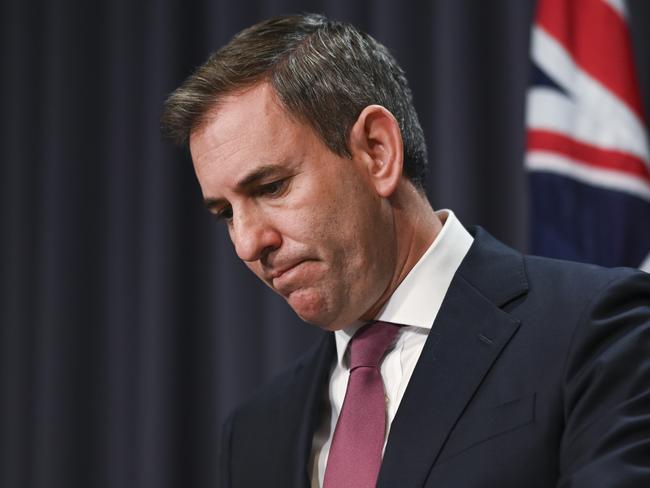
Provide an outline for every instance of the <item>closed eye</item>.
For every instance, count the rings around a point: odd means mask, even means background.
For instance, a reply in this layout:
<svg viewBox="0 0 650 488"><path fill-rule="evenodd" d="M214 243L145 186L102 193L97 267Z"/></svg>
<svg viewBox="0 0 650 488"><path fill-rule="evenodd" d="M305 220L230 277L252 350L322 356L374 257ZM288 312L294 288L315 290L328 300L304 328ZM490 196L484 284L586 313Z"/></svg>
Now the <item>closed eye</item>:
<svg viewBox="0 0 650 488"><path fill-rule="evenodd" d="M232 209L229 205L227 205L212 213L220 220L230 221L233 218Z"/></svg>
<svg viewBox="0 0 650 488"><path fill-rule="evenodd" d="M204 205L207 207L211 214L217 217L217 219L230 221L233 215L232 212L232 208L228 201L222 198L204 198Z"/></svg>
<svg viewBox="0 0 650 488"><path fill-rule="evenodd" d="M282 195L286 189L289 181L288 177L283 179L277 180L272 182L260 185L254 192L257 196L268 196L273 197Z"/></svg>
<svg viewBox="0 0 650 488"><path fill-rule="evenodd" d="M242 185L249 188L240 190L249 197L260 198L276 198L282 196L288 189L291 177L285 177L263 184L250 182ZM232 206L224 199L208 198L203 201L210 211L217 219L225 221L230 224L233 218L233 213Z"/></svg>

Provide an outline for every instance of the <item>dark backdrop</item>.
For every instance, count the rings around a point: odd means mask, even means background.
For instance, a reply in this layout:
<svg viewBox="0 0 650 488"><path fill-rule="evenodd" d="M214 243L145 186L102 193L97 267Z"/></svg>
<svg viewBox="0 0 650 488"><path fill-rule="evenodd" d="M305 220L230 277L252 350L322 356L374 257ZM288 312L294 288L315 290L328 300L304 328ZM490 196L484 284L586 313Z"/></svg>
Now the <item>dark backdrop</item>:
<svg viewBox="0 0 650 488"><path fill-rule="evenodd" d="M3 488L140 487L214 487L218 427L229 410L314 341L320 332L299 322L280 298L275 297L238 262L222 228L204 211L187 153L160 140L158 120L164 98L205 57L243 27L273 14L315 10L354 23L387 44L406 69L428 141L430 154L429 194L435 207L453 207L465 224L480 223L506 242L522 250L526 249L526 186L522 169L524 92L528 75L527 52L533 0L347 1L186 1L182 0L40 1L3 0L1 5L0 154L0 484ZM630 2L644 94L647 102L650 4L641 0Z"/></svg>

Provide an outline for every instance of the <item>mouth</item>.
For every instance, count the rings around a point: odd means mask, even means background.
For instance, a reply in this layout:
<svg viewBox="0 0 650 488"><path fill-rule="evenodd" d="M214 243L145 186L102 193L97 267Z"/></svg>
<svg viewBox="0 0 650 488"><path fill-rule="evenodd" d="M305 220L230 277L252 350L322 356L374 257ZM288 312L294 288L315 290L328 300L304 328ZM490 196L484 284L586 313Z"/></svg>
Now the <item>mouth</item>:
<svg viewBox="0 0 650 488"><path fill-rule="evenodd" d="M279 289L286 286L287 284L298 271L298 268L306 261L302 260L290 265L279 269L274 271L270 274L270 279L275 289Z"/></svg>

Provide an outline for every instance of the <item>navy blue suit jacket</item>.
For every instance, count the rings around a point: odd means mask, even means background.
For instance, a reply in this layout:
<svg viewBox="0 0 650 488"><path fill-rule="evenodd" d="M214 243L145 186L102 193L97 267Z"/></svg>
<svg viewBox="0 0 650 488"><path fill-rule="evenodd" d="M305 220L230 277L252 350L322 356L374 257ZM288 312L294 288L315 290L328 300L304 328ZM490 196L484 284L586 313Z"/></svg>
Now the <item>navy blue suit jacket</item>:
<svg viewBox="0 0 650 488"><path fill-rule="evenodd" d="M536 487L595 488L650 487L650 275L625 269L608 269L521 255L477 228L475 241L456 274L430 333L392 425L378 481L380 487L532 488ZM335 352L333 334L329 334L315 348L249 402L237 409L225 424L219 468L222 488L267 487L289 488L309 486L308 464L314 430L318 424L324 391Z"/></svg>

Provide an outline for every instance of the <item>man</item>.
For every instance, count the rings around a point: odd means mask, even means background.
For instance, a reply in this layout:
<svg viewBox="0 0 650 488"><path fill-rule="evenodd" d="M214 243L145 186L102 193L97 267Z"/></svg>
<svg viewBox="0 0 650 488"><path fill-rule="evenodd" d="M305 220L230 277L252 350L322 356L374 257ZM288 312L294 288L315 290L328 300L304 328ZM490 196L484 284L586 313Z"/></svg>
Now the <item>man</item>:
<svg viewBox="0 0 650 488"><path fill-rule="evenodd" d="M193 163L208 208L225 222L239 258L272 289L284 297L301 319L333 332L257 396L235 411L225 426L219 477L224 487L367 487L633 487L650 486L650 279L640 271L612 270L519 255L478 228L468 233L451 211L433 212L422 188L426 157L425 144L403 72L384 47L352 26L313 15L273 18L241 32L194 73L167 101L163 122L165 131L180 143L189 142Z"/></svg>

